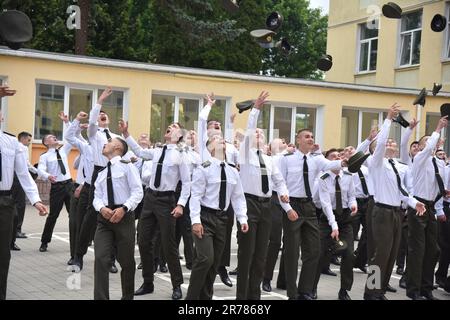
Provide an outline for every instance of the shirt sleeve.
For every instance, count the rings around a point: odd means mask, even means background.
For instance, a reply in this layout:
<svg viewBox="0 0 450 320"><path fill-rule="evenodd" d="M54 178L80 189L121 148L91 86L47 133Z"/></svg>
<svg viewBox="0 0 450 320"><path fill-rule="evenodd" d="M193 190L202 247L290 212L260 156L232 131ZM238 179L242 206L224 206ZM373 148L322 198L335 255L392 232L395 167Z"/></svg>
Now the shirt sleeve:
<svg viewBox="0 0 450 320"><path fill-rule="evenodd" d="M238 220L240 224L247 224L247 207L243 189L239 175L239 174L236 173L237 179L237 183L234 187L231 194L231 204L236 215L236 219Z"/></svg>
<svg viewBox="0 0 450 320"><path fill-rule="evenodd" d="M33 205L37 202L41 201L36 183L32 179L27 166L27 159L24 151L20 149L17 142L15 158L15 166L14 166L16 174L22 187L30 202Z"/></svg>
<svg viewBox="0 0 450 320"><path fill-rule="evenodd" d="M356 151L357 152L361 152L359 151L366 153L368 151L371 141L367 139L366 139L363 141L357 146Z"/></svg>
<svg viewBox="0 0 450 320"><path fill-rule="evenodd" d="M141 181L139 175L139 173L137 169L134 165L130 163L127 167L127 177L128 185L130 189L130 197L125 201L124 205L131 211L137 207L141 201L143 197L143 193Z"/></svg>
<svg viewBox="0 0 450 320"><path fill-rule="evenodd" d="M256 129L257 121L260 112L261 111L255 108L252 108L248 118L247 127L245 135L243 140L240 146L239 158L239 162L244 164L249 162L249 152L251 147L252 141L252 139L254 139Z"/></svg>
<svg viewBox="0 0 450 320"><path fill-rule="evenodd" d="M320 201L322 208L323 213L326 215L328 222L332 230L338 230L338 226L336 221L335 218L332 207L332 203L330 195L328 188L326 179L323 179L319 178L318 181L319 195Z"/></svg>
<svg viewBox="0 0 450 320"><path fill-rule="evenodd" d="M153 158L155 149L145 149L140 146L139 145L134 139L131 135L125 140L137 157L142 158L148 160L152 160Z"/></svg>
<svg viewBox="0 0 450 320"><path fill-rule="evenodd" d="M424 166L427 161L429 161L432 156L432 153L437 144L438 140L439 140L440 134L436 132L433 132L429 139L427 140L425 148L417 153L414 158L413 167L416 168L420 168Z"/></svg>
<svg viewBox="0 0 450 320"><path fill-rule="evenodd" d="M38 174L41 179L46 180L50 177L50 175L47 171L47 166L46 159L47 155L45 154L44 154L40 156L37 171L38 169Z"/></svg>
<svg viewBox="0 0 450 320"><path fill-rule="evenodd" d="M184 152L179 154L181 158L180 163L178 167L179 168L179 172L182 184L180 196L178 200L177 204L182 206L185 207L190 195L191 189L191 184L190 171L188 165L187 166L188 160L186 159L186 155Z"/></svg>
<svg viewBox="0 0 450 320"><path fill-rule="evenodd" d="M400 151L400 161L404 162L405 164L410 165L411 163L411 159L409 153L409 140L412 134L413 130L409 127L407 127L403 134L401 138Z"/></svg>
<svg viewBox="0 0 450 320"><path fill-rule="evenodd" d="M370 163L372 167L380 167L383 165L383 161L385 156L386 144L388 137L392 120L388 119L385 119L380 132L379 132L377 140L377 144Z"/></svg>
<svg viewBox="0 0 450 320"><path fill-rule="evenodd" d="M201 223L200 214L201 207L200 200L205 193L206 189L206 179L203 171L200 167L194 169L193 174L192 182L191 195L189 202L190 212L191 224L196 224Z"/></svg>
<svg viewBox="0 0 450 320"><path fill-rule="evenodd" d="M89 116L88 134L88 138L90 139L96 136L98 129L98 124L97 120L101 110L101 105L97 104L91 109Z"/></svg>
<svg viewBox="0 0 450 320"><path fill-rule="evenodd" d="M287 163L286 165L287 160L285 156L284 156L280 158L279 164L280 168L280 172L287 186ZM285 212L290 212L288 211L292 210L292 206L288 203L284 203L280 201L280 204L282 208Z"/></svg>
<svg viewBox="0 0 450 320"><path fill-rule="evenodd" d="M95 187L93 205L96 211L100 211L101 208L106 207L105 203L103 201L103 195L105 191L104 190L103 186L100 182L105 180L98 179L97 177L97 179L94 185L95 185Z"/></svg>
<svg viewBox="0 0 450 320"><path fill-rule="evenodd" d="M200 111L199 116L198 130L199 148L199 153L202 158L201 159L202 162L206 161L204 154L206 147L206 142L208 141L207 130L207 122L209 114L211 110L211 105L208 104L203 107L204 108Z"/></svg>

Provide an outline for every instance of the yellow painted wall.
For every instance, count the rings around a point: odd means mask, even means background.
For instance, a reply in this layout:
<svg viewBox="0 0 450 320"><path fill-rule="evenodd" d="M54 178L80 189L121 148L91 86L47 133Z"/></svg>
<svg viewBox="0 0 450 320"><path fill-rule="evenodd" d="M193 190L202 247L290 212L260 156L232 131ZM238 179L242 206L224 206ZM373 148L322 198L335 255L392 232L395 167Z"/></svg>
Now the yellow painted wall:
<svg viewBox="0 0 450 320"><path fill-rule="evenodd" d="M377 69L375 73L375 81L371 78L367 79L363 76L357 75L357 59L358 43L357 38L358 24L367 22L369 17L377 11L381 13L381 7L387 1L369 0L330 0L329 26L327 44L327 53L333 56L333 68L326 73L326 80L336 82L373 84L381 86L411 88L419 88L426 87L431 90L434 82L443 83L443 91L450 91L450 62L442 62L442 51L445 44L446 31L439 33L433 32L430 27L431 20L436 13L446 14L446 1L410 0L401 0L395 1L405 13L423 8L422 23L421 51L420 66L406 70L398 69L397 54L400 45L399 40L400 20L387 18L381 15L378 43ZM370 6L377 5L379 9L372 11Z"/></svg>
<svg viewBox="0 0 450 320"><path fill-rule="evenodd" d="M342 106L349 106L372 109L386 109L394 102L401 104L414 117L417 110L411 105L416 95L367 92L369 91L305 86L306 85L272 83L268 77L266 81L250 81L235 79L204 77L111 67L73 63L0 55L0 76L6 77L10 87L18 90L16 95L8 99L7 130L15 134L24 130L34 132L34 120L36 85L37 80L59 81L67 83L77 83L102 87L109 85L118 88L128 90L129 116L130 131L134 135L144 132L149 132L150 122L150 110L152 90L167 91L202 95L209 92L225 97L231 97L232 113L236 110L234 106L235 102L256 98L262 89L270 91L270 101L297 104L309 104L323 106L324 112L323 121L316 130L322 133L323 138L322 149L340 146ZM439 106L448 100L443 97L428 97L426 111L439 112ZM237 115L235 128L245 128L248 112ZM32 162L36 162L38 155L44 151L40 145L33 145ZM426 112L423 112L421 121L425 124ZM422 134L426 130L423 124L421 130Z"/></svg>

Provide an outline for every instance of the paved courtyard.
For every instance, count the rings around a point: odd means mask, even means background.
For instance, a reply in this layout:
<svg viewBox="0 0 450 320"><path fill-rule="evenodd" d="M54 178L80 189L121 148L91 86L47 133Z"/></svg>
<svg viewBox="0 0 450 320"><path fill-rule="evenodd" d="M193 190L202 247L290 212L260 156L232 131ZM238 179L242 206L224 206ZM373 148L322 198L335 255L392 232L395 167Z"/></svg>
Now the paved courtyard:
<svg viewBox="0 0 450 320"><path fill-rule="evenodd" d="M69 258L69 250L68 217L67 212L63 209L56 225L52 240L48 247L48 251L43 253L39 252L40 240L41 233L45 222L45 218L40 217L32 207L28 205L23 226L23 232L27 233L29 239L17 239L17 244L22 251L12 251L12 255L9 273L7 299L14 300L30 299L35 300L41 299L48 300L88 300L93 299L93 293L94 275L93 271L94 259L93 247L90 247L84 261L84 268L82 272L77 274L71 272L70 267L66 264ZM161 300L170 299L172 291L169 274L158 271L155 275L155 293L137 297L136 300ZM328 300L336 300L340 284L339 277L339 267L332 265L332 270L338 273L338 277L323 275L319 283L318 293L319 299ZM214 289L214 299L235 300L235 292L236 276L230 276L234 286L230 288L222 284L217 276ZM349 294L352 299L362 299L366 275L355 268L353 289ZM273 292L262 292L262 300L278 300L287 299L286 292L275 288L278 267L277 263L274 279L272 282ZM121 295L120 282L120 273L110 275L110 299L120 299ZM388 299L397 300L403 300L407 298L404 290L398 287L399 276L394 274L391 279L391 285L399 290L396 294L387 293ZM185 268L185 262L182 258L181 263L185 282L182 286L183 295L186 294L189 281L190 271ZM231 263L230 271L237 265L237 242L233 240ZM450 294L439 289L434 291L435 296L441 299L450 300ZM141 270L136 271L136 290L142 283ZM138 247L136 246L135 255L136 265L140 262ZM234 231L233 239L236 239Z"/></svg>

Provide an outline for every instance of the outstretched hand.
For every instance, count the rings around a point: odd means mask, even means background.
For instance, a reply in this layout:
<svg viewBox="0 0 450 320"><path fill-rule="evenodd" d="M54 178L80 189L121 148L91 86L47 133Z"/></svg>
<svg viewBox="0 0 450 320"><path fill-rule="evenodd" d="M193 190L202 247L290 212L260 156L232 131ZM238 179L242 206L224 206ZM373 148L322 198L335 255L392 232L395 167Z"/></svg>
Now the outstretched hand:
<svg viewBox="0 0 450 320"><path fill-rule="evenodd" d="M268 99L269 93L266 91L262 91L259 96L256 100L254 104L254 108L261 110L263 105L267 102L267 97Z"/></svg>

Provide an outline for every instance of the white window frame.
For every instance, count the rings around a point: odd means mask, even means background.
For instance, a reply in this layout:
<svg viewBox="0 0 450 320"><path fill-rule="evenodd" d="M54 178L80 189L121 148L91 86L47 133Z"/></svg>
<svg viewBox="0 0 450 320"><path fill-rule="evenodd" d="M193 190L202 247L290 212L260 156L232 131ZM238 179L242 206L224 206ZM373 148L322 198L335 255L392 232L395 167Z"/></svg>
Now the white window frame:
<svg viewBox="0 0 450 320"><path fill-rule="evenodd" d="M175 98L174 112L173 116L174 122L179 122L180 99L198 100L198 112L200 113L204 106L203 102L204 98L204 94L196 94L176 92L172 92L156 90L151 90L151 96L155 94L160 95L171 96ZM231 97L221 96L215 96L215 100L225 100L224 121L222 124L222 128L225 130L230 119L230 115ZM198 128L194 128L196 132ZM197 119L194 123L199 121Z"/></svg>
<svg viewBox="0 0 450 320"><path fill-rule="evenodd" d="M368 132L362 132L363 114L364 113L371 113L378 114L378 129L380 129L384 121L383 113L388 111L387 110L373 109L363 109L356 107L351 107L345 106L341 109L343 110L347 110L358 111L358 132L357 143L358 145L368 137L366 136L370 133ZM405 111L401 114L405 117L409 116L408 115L408 112ZM403 135L405 129L402 126L401 131L401 135Z"/></svg>
<svg viewBox="0 0 450 320"><path fill-rule="evenodd" d="M372 73L376 72L376 67L374 70L370 70L371 54L370 55L372 43L373 40L377 40L378 42L379 36L361 40L362 27L368 23L366 22L367 23L358 24L357 41L358 46L357 49L357 53L356 72L357 74L361 74ZM368 50L367 65L368 69L366 70L360 70L361 48L361 47L363 43L368 43ZM380 23L378 19L378 26L379 24ZM378 59L378 55L377 53L377 57Z"/></svg>
<svg viewBox="0 0 450 320"><path fill-rule="evenodd" d="M37 97L37 86L41 84L49 85L62 86L64 87L64 93L63 110L65 114L69 114L70 93L70 89L88 90L92 91L92 98L91 109L97 103L98 97L98 92L106 87L102 87L97 85L93 85L76 83L72 83L39 79L35 81L35 100ZM114 87L110 87L114 91L123 91L123 97L122 116L124 120L128 120L129 108L129 88ZM33 114L33 139L32 143L41 143L41 139L34 139L34 133L36 117L34 112ZM34 111L36 110L36 100L34 102ZM64 129L63 132L63 139L65 139L64 134ZM89 114L90 110L85 110Z"/></svg>
<svg viewBox="0 0 450 320"><path fill-rule="evenodd" d="M399 36L398 41L397 64L398 68L404 68L418 66L420 65L420 60L419 58L419 63L415 64L412 64L413 49L414 39L414 33L418 31L420 31L422 37L423 19L423 10L416 10L418 11L413 11L405 13L403 13L402 18L400 21L398 28L399 33L398 31ZM405 31L402 32L401 29L402 25L403 17L407 15L416 12L421 12L421 19L422 27ZM404 36L408 34L411 34L411 48L410 53L409 62L410 63L401 65L401 59L403 44L402 40Z"/></svg>
<svg viewBox="0 0 450 320"><path fill-rule="evenodd" d="M319 127L319 124L323 123L324 118L323 106L317 105L306 104L298 103L295 104L291 103L271 103L270 106L270 113L269 118L270 120L268 137L269 137L268 141L272 141L274 138L274 134L275 108L286 108L291 109L291 126L290 131L291 133L290 138L290 142L296 144L296 122L296 113L297 107L309 108L315 110L315 122L314 126L315 132L314 131L315 139L316 143L321 144L323 143L323 131L322 127Z"/></svg>

